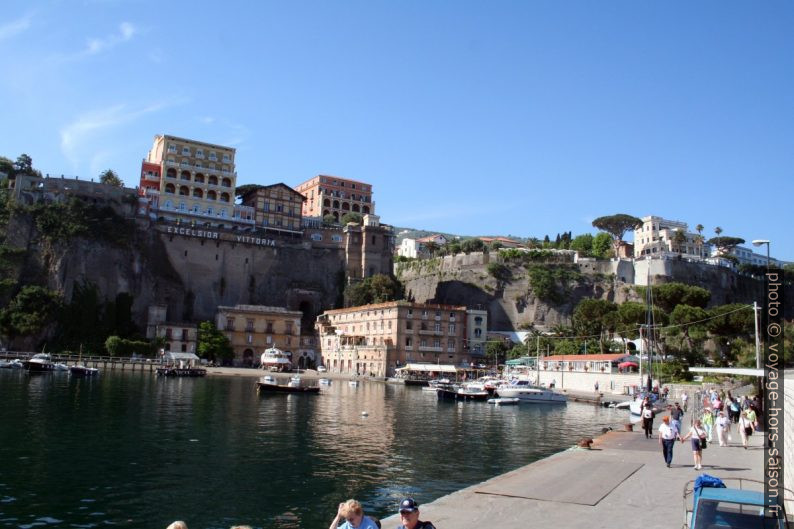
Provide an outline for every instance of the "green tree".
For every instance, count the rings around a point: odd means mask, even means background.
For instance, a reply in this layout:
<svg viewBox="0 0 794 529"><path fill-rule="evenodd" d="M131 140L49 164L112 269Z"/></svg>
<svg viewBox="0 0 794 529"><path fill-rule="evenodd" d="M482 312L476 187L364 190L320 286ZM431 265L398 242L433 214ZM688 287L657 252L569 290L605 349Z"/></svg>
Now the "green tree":
<svg viewBox="0 0 794 529"><path fill-rule="evenodd" d="M43 332L47 326L53 322L62 304L62 298L60 294L40 286L28 285L23 287L20 291L0 313L0 331L12 340L16 337L35 336Z"/></svg>
<svg viewBox="0 0 794 529"><path fill-rule="evenodd" d="M226 361L230 360L235 356L230 342L226 335L215 327L213 323L209 321L199 323L198 332L197 356L214 361Z"/></svg>
<svg viewBox="0 0 794 529"><path fill-rule="evenodd" d="M124 186L123 182L116 172L111 169L108 169L100 173L99 179L100 183L113 186L120 187Z"/></svg>
<svg viewBox="0 0 794 529"><path fill-rule="evenodd" d="M717 255L720 257L730 257L733 250L736 246L746 243L744 239L738 237L724 236L717 236L707 242L717 248ZM720 228L720 233L722 232Z"/></svg>
<svg viewBox="0 0 794 529"><path fill-rule="evenodd" d="M488 273L492 276L499 281L505 282L509 282L512 276L511 269L507 266L500 263L493 262L488 264L487 269Z"/></svg>
<svg viewBox="0 0 794 529"><path fill-rule="evenodd" d="M606 342L609 341L609 331L615 327L615 319L613 315L617 313L619 307L613 302L608 300L585 298L579 302L574 310L573 317L574 329L579 336L592 336L599 335L598 341L600 351L603 355Z"/></svg>
<svg viewBox="0 0 794 529"><path fill-rule="evenodd" d="M670 314L670 323L675 326L672 331L673 335L681 334L688 351L692 352L706 337L706 323L705 321L708 317L708 312L702 307L679 304L677 304Z"/></svg>
<svg viewBox="0 0 794 529"><path fill-rule="evenodd" d="M570 245L570 249L579 252L580 256L587 257L592 256L593 248L593 241L594 237L590 234L584 234L576 236L571 242Z"/></svg>
<svg viewBox="0 0 794 529"><path fill-rule="evenodd" d="M468 254L472 252L480 252L485 249L485 245L483 241L477 238L471 238L464 240L461 244L461 249L464 253Z"/></svg>
<svg viewBox="0 0 794 529"><path fill-rule="evenodd" d="M424 243L423 244L425 248L425 249L431 257L435 256L436 252L439 250L439 246L436 242L432 241L428 241Z"/></svg>
<svg viewBox="0 0 794 529"><path fill-rule="evenodd" d="M16 174L34 174L34 171L32 163L32 158L28 155L23 153L19 155L15 163L14 162L14 167Z"/></svg>
<svg viewBox="0 0 794 529"><path fill-rule="evenodd" d="M503 364L505 360L508 347L504 341L500 340L487 341L485 350L488 361L493 361L495 365Z"/></svg>
<svg viewBox="0 0 794 529"><path fill-rule="evenodd" d="M327 225L333 225L338 224L337 218L332 215L332 214L328 214L323 216L323 223Z"/></svg>
<svg viewBox="0 0 794 529"><path fill-rule="evenodd" d="M619 255L619 249L623 239L624 234L628 231L639 227L642 223L641 219L627 214L616 214L614 215L599 217L591 223L596 228L611 235L613 239L613 247L615 256Z"/></svg>
<svg viewBox="0 0 794 529"><path fill-rule="evenodd" d="M266 187L258 184L245 184L236 187L235 192L236 197L241 200L245 199L247 195L260 189L264 189Z"/></svg>
<svg viewBox="0 0 794 529"><path fill-rule="evenodd" d="M346 225L349 223L353 223L361 226L363 222L363 218L361 214L356 212L348 212L341 217L341 224Z"/></svg>
<svg viewBox="0 0 794 529"><path fill-rule="evenodd" d="M682 229L676 229L672 238L672 242L674 243L675 252L676 250L679 254L683 252L683 248L687 241L686 235Z"/></svg>
<svg viewBox="0 0 794 529"><path fill-rule="evenodd" d="M345 297L347 306L359 306L396 300L402 298L402 286L400 282L394 278L381 274L376 274L356 283L349 284L345 291Z"/></svg>
<svg viewBox="0 0 794 529"><path fill-rule="evenodd" d="M732 359L730 355L730 342L737 337L748 336L754 332L754 315L751 306L743 304L727 304L711 308L708 312L710 319L707 323L707 328L713 340L719 348L721 360L729 363Z"/></svg>
<svg viewBox="0 0 794 529"><path fill-rule="evenodd" d="M682 304L696 307L705 308L708 304L712 294L706 289L677 282L672 282L653 286L653 292L654 304L661 308L665 313L670 313L677 305ZM637 286L636 291L641 297L645 298L647 291L647 287Z"/></svg>
<svg viewBox="0 0 794 529"><path fill-rule="evenodd" d="M602 232L597 234L593 239L592 250L592 256L599 259L605 259L609 258L611 254L612 238L608 233Z"/></svg>

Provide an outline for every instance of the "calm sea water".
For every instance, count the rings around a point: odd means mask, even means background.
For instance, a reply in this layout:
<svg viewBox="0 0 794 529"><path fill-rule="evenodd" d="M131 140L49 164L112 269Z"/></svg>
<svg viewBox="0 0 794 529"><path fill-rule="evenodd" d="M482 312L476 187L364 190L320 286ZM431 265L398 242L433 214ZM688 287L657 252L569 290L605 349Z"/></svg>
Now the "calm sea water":
<svg viewBox="0 0 794 529"><path fill-rule="evenodd" d="M382 517L393 513L400 498L410 494L421 504L567 448L583 436L599 434L602 427L625 422L626 413L572 402L565 406L526 405L496 408L486 403L438 402L434 394L415 388L366 382L355 388L338 381L318 395L256 395L254 378L212 376L201 379L165 379L142 373L105 372L95 379L81 379L58 373L34 375L2 369L0 373L0 527L98 527L103 526L163 528L176 519L184 519L192 529L247 524L257 528L322 528L328 526L339 502L352 497L361 500L367 513Z"/></svg>

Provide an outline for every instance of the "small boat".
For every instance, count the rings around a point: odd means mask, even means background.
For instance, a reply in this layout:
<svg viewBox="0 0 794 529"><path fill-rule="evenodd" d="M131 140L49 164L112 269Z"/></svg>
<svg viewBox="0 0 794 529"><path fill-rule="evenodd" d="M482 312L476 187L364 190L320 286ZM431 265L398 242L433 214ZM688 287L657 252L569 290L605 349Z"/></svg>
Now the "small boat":
<svg viewBox="0 0 794 529"><path fill-rule="evenodd" d="M491 398L486 402L493 404L497 406L504 405L516 405L520 402L520 398L514 397L512 398Z"/></svg>
<svg viewBox="0 0 794 529"><path fill-rule="evenodd" d="M319 382L320 385L331 385L331 380L326 378L320 378L318 382Z"/></svg>
<svg viewBox="0 0 794 529"><path fill-rule="evenodd" d="M314 394L319 393L320 389L319 386L301 386L299 381L296 383L291 379L287 385L267 382L263 379L256 382L257 390L258 393L307 393Z"/></svg>
<svg viewBox="0 0 794 529"><path fill-rule="evenodd" d="M83 365L74 365L69 368L70 374L74 376L94 376L99 374L99 369L97 368L88 367Z"/></svg>
<svg viewBox="0 0 794 529"><path fill-rule="evenodd" d="M54 363L53 366L53 370L55 371L66 372L70 370L69 366L63 363Z"/></svg>
<svg viewBox="0 0 794 529"><path fill-rule="evenodd" d="M357 387L359 383L355 380L352 380L348 382L348 385L352 387Z"/></svg>
<svg viewBox="0 0 794 529"><path fill-rule="evenodd" d="M25 366L23 362L18 359L8 360L0 361L0 368L5 369L23 369Z"/></svg>
<svg viewBox="0 0 794 529"><path fill-rule="evenodd" d="M49 353L37 353L31 358L23 362L25 368L29 372L34 373L54 371L54 366Z"/></svg>
<svg viewBox="0 0 794 529"><path fill-rule="evenodd" d="M437 395L439 400L444 400L448 399L457 400L473 400L486 401L489 396L488 391L475 387L460 386L452 384L439 384L437 388Z"/></svg>
<svg viewBox="0 0 794 529"><path fill-rule="evenodd" d="M266 383L273 384L277 384L276 380L273 376L269 375L265 375L267 376L262 377L262 381Z"/></svg>

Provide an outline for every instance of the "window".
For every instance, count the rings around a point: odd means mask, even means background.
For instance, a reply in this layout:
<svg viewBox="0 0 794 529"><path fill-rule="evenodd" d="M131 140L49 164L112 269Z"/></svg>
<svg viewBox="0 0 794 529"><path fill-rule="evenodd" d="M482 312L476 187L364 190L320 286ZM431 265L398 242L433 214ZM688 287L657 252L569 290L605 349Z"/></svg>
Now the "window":
<svg viewBox="0 0 794 529"><path fill-rule="evenodd" d="M292 322L290 321L286 321L288 322L285 322L286 327L285 330L285 334L291 335L292 334L293 334Z"/></svg>
<svg viewBox="0 0 794 529"><path fill-rule="evenodd" d="M413 328L413 322L409 320L410 321L406 321L406 330L412 330Z"/></svg>
<svg viewBox="0 0 794 529"><path fill-rule="evenodd" d="M480 325L482 325L483 318L479 316L476 316L474 319L475 324L479 326Z"/></svg>
<svg viewBox="0 0 794 529"><path fill-rule="evenodd" d="M234 330L234 318L227 318L226 321L226 325L225 330Z"/></svg>
<svg viewBox="0 0 794 529"><path fill-rule="evenodd" d="M455 340L453 339L448 339L448 341L447 345L448 351L454 351L455 347Z"/></svg>
<svg viewBox="0 0 794 529"><path fill-rule="evenodd" d="M434 331L437 332L441 332L441 324L438 322L436 322L434 326Z"/></svg>
<svg viewBox="0 0 794 529"><path fill-rule="evenodd" d="M311 235L311 239L315 241L322 241L323 239L322 234L320 233L312 233Z"/></svg>
<svg viewBox="0 0 794 529"><path fill-rule="evenodd" d="M167 340L171 340L172 338L172 330L171 328L167 328L166 331L165 336Z"/></svg>
<svg viewBox="0 0 794 529"><path fill-rule="evenodd" d="M217 157L215 153L211 151L209 154L209 157L208 157L210 161L217 161Z"/></svg>
<svg viewBox="0 0 794 529"><path fill-rule="evenodd" d="M333 234L332 237L331 236L333 242L341 242L342 240L342 236L338 234Z"/></svg>
<svg viewBox="0 0 794 529"><path fill-rule="evenodd" d="M420 342L420 347L426 347L427 345L427 340L423 338Z"/></svg>
<svg viewBox="0 0 794 529"><path fill-rule="evenodd" d="M478 338L481 337L482 333L482 330L480 329L475 329L474 332L474 336Z"/></svg>
<svg viewBox="0 0 794 529"><path fill-rule="evenodd" d="M433 347L436 348L440 348L441 346L441 341L439 338L435 338L433 343Z"/></svg>
<svg viewBox="0 0 794 529"><path fill-rule="evenodd" d="M456 324L454 323L450 323L448 326L448 334L450 335L454 335L455 333L456 328Z"/></svg>
<svg viewBox="0 0 794 529"><path fill-rule="evenodd" d="M273 321L268 320L266 323L266 332L269 333L273 333Z"/></svg>
<svg viewBox="0 0 794 529"><path fill-rule="evenodd" d="M223 162L230 162L230 158L229 154L224 153L223 156Z"/></svg>
<svg viewBox="0 0 794 529"><path fill-rule="evenodd" d="M203 158L203 150L201 149L196 149L196 151L195 156L198 158Z"/></svg>
<svg viewBox="0 0 794 529"><path fill-rule="evenodd" d="M177 151L176 145L174 145L172 144L168 146L168 153L176 153Z"/></svg>
<svg viewBox="0 0 794 529"><path fill-rule="evenodd" d="M254 320L252 319L247 319L246 322L246 331L253 331L254 329Z"/></svg>
<svg viewBox="0 0 794 529"><path fill-rule="evenodd" d="M412 338L410 337L406 337L405 344L407 348L413 347L412 346Z"/></svg>
<svg viewBox="0 0 794 529"><path fill-rule="evenodd" d="M188 330L186 329L182 329L182 341L188 341Z"/></svg>
<svg viewBox="0 0 794 529"><path fill-rule="evenodd" d="M183 147L182 150L182 155L185 156L190 156L191 152L189 147Z"/></svg>

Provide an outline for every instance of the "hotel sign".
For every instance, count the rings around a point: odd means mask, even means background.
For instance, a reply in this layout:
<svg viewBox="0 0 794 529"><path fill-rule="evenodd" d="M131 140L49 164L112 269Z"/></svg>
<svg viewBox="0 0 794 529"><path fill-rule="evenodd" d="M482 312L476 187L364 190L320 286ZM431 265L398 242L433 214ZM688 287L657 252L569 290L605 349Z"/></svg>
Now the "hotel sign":
<svg viewBox="0 0 794 529"><path fill-rule="evenodd" d="M181 227L167 226L165 230L168 235L179 235L187 237L192 237L216 240L221 240L259 246L275 247L277 242L273 239L244 235L232 235L210 230L197 229L189 227Z"/></svg>

